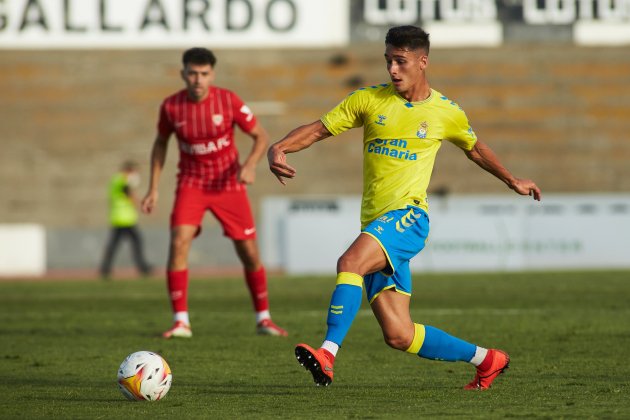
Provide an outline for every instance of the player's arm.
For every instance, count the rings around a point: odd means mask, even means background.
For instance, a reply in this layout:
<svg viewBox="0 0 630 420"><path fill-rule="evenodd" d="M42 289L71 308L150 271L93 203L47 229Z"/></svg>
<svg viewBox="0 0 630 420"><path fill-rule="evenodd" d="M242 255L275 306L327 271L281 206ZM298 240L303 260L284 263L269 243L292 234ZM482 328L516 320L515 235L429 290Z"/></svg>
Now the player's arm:
<svg viewBox="0 0 630 420"><path fill-rule="evenodd" d="M294 153L309 147L314 143L329 137L332 135L323 123L319 119L313 123L301 126L291 131L282 139L271 146L267 153L268 160L270 169L282 184L286 184L284 178L294 178L296 174L295 169L286 163L286 153Z"/></svg>
<svg viewBox="0 0 630 420"><path fill-rule="evenodd" d="M247 133L253 140L254 143L250 152L246 159L244 161L238 175L238 182L245 184L252 184L255 180L255 172L256 166L264 154L269 142L269 136L265 129L261 125L260 123L256 123L253 129Z"/></svg>
<svg viewBox="0 0 630 420"><path fill-rule="evenodd" d="M488 145L478 139L471 150L465 152L469 159L485 170L504 182L507 186L519 194L532 196L535 200L540 201L541 197L541 192L537 185L532 180L519 178L514 177L501 163L496 155Z"/></svg>
<svg viewBox="0 0 630 420"><path fill-rule="evenodd" d="M160 178L164 165L166 157L168 141L170 136L165 136L161 134L157 134L152 147L149 184L148 190L141 203L141 210L146 213L151 213L157 204L158 198L158 189Z"/></svg>

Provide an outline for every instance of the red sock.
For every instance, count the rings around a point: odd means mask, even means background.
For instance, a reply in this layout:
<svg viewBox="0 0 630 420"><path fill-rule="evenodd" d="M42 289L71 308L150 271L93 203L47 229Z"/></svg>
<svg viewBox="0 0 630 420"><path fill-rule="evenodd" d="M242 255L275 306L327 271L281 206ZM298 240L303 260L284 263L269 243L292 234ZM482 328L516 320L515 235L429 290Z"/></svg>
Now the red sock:
<svg viewBox="0 0 630 420"><path fill-rule="evenodd" d="M179 271L167 271L167 284L172 308L174 313L179 312L188 312L187 300L188 278L188 269Z"/></svg>
<svg viewBox="0 0 630 420"><path fill-rule="evenodd" d="M477 367L480 371L484 371L489 369L491 367L494 355L494 353L492 350L488 350L486 357L484 359L481 364Z"/></svg>
<svg viewBox="0 0 630 420"><path fill-rule="evenodd" d="M264 311L269 309L267 286L267 280L264 267L262 267L257 271L251 272L245 271L245 276L252 300L256 312Z"/></svg>

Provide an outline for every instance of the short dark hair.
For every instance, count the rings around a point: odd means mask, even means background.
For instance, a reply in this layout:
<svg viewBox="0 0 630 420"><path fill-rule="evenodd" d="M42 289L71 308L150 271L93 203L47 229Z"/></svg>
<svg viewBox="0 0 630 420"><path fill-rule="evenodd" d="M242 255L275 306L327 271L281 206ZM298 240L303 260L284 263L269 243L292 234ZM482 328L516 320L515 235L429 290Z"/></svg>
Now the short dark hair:
<svg viewBox="0 0 630 420"><path fill-rule="evenodd" d="M393 27L389 29L385 38L385 44L388 45L388 44L398 48L408 48L413 50L422 49L428 54L429 53L430 45L429 34L422 29L422 28L410 25L401 26Z"/></svg>
<svg viewBox="0 0 630 420"><path fill-rule="evenodd" d="M182 58L182 62L184 67L188 64L204 65L208 64L212 67L214 67L216 63L216 58L212 51L205 48L198 47L194 47L189 49L184 52Z"/></svg>

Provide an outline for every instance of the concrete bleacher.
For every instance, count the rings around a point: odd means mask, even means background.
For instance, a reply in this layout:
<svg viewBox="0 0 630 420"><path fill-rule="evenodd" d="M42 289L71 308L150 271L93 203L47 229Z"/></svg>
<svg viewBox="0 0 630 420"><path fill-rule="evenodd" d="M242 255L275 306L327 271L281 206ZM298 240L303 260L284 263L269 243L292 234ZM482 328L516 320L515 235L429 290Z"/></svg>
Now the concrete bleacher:
<svg viewBox="0 0 630 420"><path fill-rule="evenodd" d="M0 51L0 124L2 131L0 162L0 220L4 223L37 223L59 232L81 229L106 233L106 196L108 179L124 159L132 158L142 162L144 178L140 193L145 192L150 149L154 136L158 106L163 98L183 85L179 77L180 51ZM546 192L626 192L630 190L630 48L582 48L571 46L516 45L492 49L434 49L428 74L433 87L464 107L478 136L492 146L507 167L518 176L532 177ZM282 50L218 51L217 84L234 90L253 108L275 142L295 126L314 121L356 87L388 81L381 45L361 45L351 50ZM257 212L262 196L290 194L361 194L361 131L356 129L289 158L298 171L298 177L283 188L267 170L266 160L260 163L257 183L249 191ZM458 149L446 144L439 154L431 188L445 188L454 193L493 193L505 191L505 186L472 165ZM177 151L172 141L161 187L161 202L155 215L142 217L142 226L161 231L166 228L172 199ZM248 137L237 137L242 153L250 147ZM208 220L209 231L217 227Z"/></svg>

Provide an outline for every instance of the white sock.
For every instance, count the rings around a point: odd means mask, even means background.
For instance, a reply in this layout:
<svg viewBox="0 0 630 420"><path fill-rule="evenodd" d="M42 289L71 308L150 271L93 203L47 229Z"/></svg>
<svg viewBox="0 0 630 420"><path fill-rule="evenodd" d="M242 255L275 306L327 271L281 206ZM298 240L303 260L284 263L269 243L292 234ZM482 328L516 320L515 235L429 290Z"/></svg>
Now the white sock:
<svg viewBox="0 0 630 420"><path fill-rule="evenodd" d="M336 355L339 349L339 345L331 341L325 340L321 346L321 348L322 348L328 351L334 356L336 357Z"/></svg>
<svg viewBox="0 0 630 420"><path fill-rule="evenodd" d="M483 361L487 355L488 351L487 349L477 346L476 349L475 354L471 360L468 362L476 366L479 366Z"/></svg>
<svg viewBox="0 0 630 420"><path fill-rule="evenodd" d="M186 325L190 325L189 316L188 312L187 311L184 311L180 312L176 312L174 315L174 320L175 322L180 321L184 322Z"/></svg>
<svg viewBox="0 0 630 420"><path fill-rule="evenodd" d="M270 319L270 311L268 310L264 310L262 311L256 312L256 322L257 324L266 319Z"/></svg>

